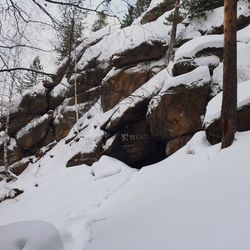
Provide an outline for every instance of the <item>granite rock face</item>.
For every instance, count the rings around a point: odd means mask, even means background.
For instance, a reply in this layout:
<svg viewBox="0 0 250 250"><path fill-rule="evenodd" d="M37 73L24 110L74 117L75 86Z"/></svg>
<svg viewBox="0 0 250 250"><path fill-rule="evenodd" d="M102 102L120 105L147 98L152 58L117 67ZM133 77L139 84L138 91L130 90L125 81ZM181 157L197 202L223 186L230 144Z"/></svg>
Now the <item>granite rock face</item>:
<svg viewBox="0 0 250 250"><path fill-rule="evenodd" d="M202 86L190 86L182 85L175 87L170 88L165 94L161 96L157 106L148 114L147 118L152 136L157 140L166 142L176 137L196 132L197 131L202 130L202 117L205 113L208 100L209 92L209 84Z"/></svg>

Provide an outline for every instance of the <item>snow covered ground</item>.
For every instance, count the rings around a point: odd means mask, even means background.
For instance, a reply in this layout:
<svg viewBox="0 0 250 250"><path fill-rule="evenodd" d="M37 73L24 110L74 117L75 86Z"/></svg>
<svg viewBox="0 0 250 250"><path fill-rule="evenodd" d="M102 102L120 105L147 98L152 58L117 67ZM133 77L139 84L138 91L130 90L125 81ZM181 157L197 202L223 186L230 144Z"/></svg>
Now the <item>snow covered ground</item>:
<svg viewBox="0 0 250 250"><path fill-rule="evenodd" d="M249 234L250 230L250 198L249 191L250 187L249 150L250 132L237 133L233 146L228 149L220 150L220 145L210 146L206 140L204 132L199 132L185 147L167 159L157 164L146 167L139 171L135 171L117 160L105 156L92 167L82 166L71 168L65 168L63 157L61 157L61 163L48 156L38 165L27 169L13 186L25 190L23 194L12 200L6 201L0 204L0 225L29 220L41 220L52 224L57 228L66 250L91 250L95 249L112 250L133 250L140 249L159 250L163 249L194 250L198 249L209 250L248 249L250 242ZM10 250L1 246L5 241L1 233L0 240L0 249ZM13 248L17 249L31 249L29 248ZM38 235L41 230L37 229ZM36 250L41 248L32 248Z"/></svg>

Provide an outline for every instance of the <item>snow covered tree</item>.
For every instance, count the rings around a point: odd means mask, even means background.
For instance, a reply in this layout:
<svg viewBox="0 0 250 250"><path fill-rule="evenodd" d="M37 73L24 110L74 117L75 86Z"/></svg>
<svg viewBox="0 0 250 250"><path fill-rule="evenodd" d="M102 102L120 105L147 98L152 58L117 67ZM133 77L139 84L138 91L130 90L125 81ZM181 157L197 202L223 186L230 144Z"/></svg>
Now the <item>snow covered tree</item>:
<svg viewBox="0 0 250 250"><path fill-rule="evenodd" d="M224 57L223 86L223 97L221 113L222 144L220 148L225 148L230 146L233 142L235 132L237 128L237 44L236 40L237 30L237 0L224 0Z"/></svg>
<svg viewBox="0 0 250 250"><path fill-rule="evenodd" d="M21 93L25 90L32 87L37 84L40 80L42 80L43 75L40 73L39 72L43 70L43 67L41 63L40 58L41 57L37 56L33 59L33 61L29 68L35 71L27 71L24 75L23 79L18 87L18 91Z"/></svg>

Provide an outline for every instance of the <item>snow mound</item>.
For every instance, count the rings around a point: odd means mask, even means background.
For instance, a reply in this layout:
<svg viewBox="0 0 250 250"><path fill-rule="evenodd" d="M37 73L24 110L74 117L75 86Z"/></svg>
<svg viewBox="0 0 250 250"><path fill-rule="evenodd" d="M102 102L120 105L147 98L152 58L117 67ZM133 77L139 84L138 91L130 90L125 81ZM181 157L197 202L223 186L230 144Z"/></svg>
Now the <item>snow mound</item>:
<svg viewBox="0 0 250 250"><path fill-rule="evenodd" d="M46 250L64 250L64 249L58 230L52 225L46 222L40 221L26 221L6 225L0 227L0 232L1 238L0 245L0 249L5 250Z"/></svg>

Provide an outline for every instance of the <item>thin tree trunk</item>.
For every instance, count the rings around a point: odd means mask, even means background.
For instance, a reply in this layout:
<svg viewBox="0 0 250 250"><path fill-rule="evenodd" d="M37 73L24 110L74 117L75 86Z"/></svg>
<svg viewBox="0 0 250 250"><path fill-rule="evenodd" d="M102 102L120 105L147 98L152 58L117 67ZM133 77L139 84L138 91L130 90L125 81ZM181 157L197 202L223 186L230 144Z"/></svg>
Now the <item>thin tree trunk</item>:
<svg viewBox="0 0 250 250"><path fill-rule="evenodd" d="M230 146L233 142L235 133L237 126L237 45L236 41L237 27L237 0L224 0L224 61L223 84L223 99L222 104L221 117L222 141L221 148L225 148Z"/></svg>
<svg viewBox="0 0 250 250"><path fill-rule="evenodd" d="M176 43L176 37L178 21L179 11L180 4L180 0L176 0L174 14L174 19L172 24L171 35L169 45L167 52L166 59L166 64L168 64L169 63L171 59L173 54L173 50Z"/></svg>

